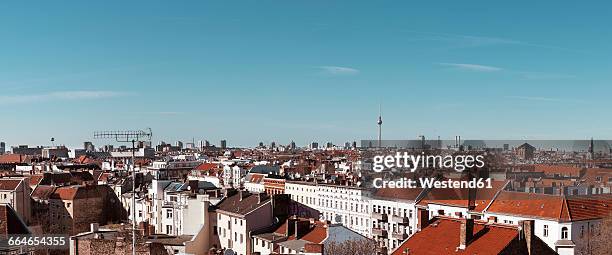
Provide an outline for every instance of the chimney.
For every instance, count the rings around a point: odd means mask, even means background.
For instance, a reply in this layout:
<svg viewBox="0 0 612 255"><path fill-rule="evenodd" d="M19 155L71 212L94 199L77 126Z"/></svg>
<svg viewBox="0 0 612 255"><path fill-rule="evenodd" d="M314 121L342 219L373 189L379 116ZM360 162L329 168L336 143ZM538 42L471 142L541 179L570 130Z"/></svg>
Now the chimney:
<svg viewBox="0 0 612 255"><path fill-rule="evenodd" d="M262 192L263 193L259 193L257 194L258 200L257 204L258 203L259 204L267 198L267 194Z"/></svg>
<svg viewBox="0 0 612 255"><path fill-rule="evenodd" d="M149 228L149 223L144 221L139 223L139 230L141 231L141 235L144 237L146 237L150 235Z"/></svg>
<svg viewBox="0 0 612 255"><path fill-rule="evenodd" d="M224 194L224 197L228 197L232 196L237 193L236 190L237 189L229 188L227 189L226 189L222 192L224 192L223 196Z"/></svg>
<svg viewBox="0 0 612 255"><path fill-rule="evenodd" d="M310 221L308 220L298 220L296 221L295 222L295 238L298 239L299 239L309 232L310 228Z"/></svg>
<svg viewBox="0 0 612 255"><path fill-rule="evenodd" d="M462 250L466 248L468 244L471 240L473 236L474 223L474 219L461 219L460 234L460 243L458 248Z"/></svg>
<svg viewBox="0 0 612 255"><path fill-rule="evenodd" d="M250 195L248 191L242 190L241 190L238 192L239 194L240 201L242 201L242 200L247 198Z"/></svg>
<svg viewBox="0 0 612 255"><path fill-rule="evenodd" d="M295 234L295 230L296 224L294 223L298 220L294 217L292 217L287 219L286 230L286 235L287 237L291 236Z"/></svg>
<svg viewBox="0 0 612 255"><path fill-rule="evenodd" d="M198 180L188 180L188 185L190 189L190 192L193 193L197 193L198 187Z"/></svg>
<svg viewBox="0 0 612 255"><path fill-rule="evenodd" d="M420 208L418 209L417 210L417 216L418 218L417 227L420 231L421 230L428 226L430 222L429 217L429 213L426 209L422 209Z"/></svg>
<svg viewBox="0 0 612 255"><path fill-rule="evenodd" d="M519 231L523 232L518 234L523 236L525 240L527 248L528 255L536 254L534 252L533 243L535 238L534 237L534 220L524 220L518 223L521 227Z"/></svg>
<svg viewBox="0 0 612 255"><path fill-rule="evenodd" d="M155 234L155 226L153 225L148 225L148 233L151 234Z"/></svg>
<svg viewBox="0 0 612 255"><path fill-rule="evenodd" d="M91 223L90 226L90 231L93 233L95 233L99 231L99 224L97 223Z"/></svg>

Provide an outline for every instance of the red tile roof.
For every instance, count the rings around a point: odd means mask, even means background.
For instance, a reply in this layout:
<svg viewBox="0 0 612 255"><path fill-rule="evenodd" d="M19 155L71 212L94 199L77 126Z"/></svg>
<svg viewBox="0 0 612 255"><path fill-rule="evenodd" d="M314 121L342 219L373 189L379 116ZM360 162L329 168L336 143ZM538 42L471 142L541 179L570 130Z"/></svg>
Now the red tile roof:
<svg viewBox="0 0 612 255"><path fill-rule="evenodd" d="M600 195L580 196L575 196L567 197L566 200L570 218L572 221L576 221L594 219L598 219L612 216L612 194L604 194Z"/></svg>
<svg viewBox="0 0 612 255"><path fill-rule="evenodd" d="M319 221L315 221L314 223L305 235L303 235L300 239L313 243L322 243L327 237L327 233L328 227L326 223ZM290 220L284 220L286 221L282 224L275 230L273 232L278 235L282 235L282 236L286 235L287 229L287 225ZM287 240L294 240L296 236L292 235L287 238ZM308 219L300 218L299 221L311 221Z"/></svg>
<svg viewBox="0 0 612 255"><path fill-rule="evenodd" d="M30 175L29 185L31 186L35 186L38 185L43 178L43 175L41 174Z"/></svg>
<svg viewBox="0 0 612 255"><path fill-rule="evenodd" d="M252 174L251 173L250 178L248 181L252 183L260 183L265 176L264 174Z"/></svg>
<svg viewBox="0 0 612 255"><path fill-rule="evenodd" d="M50 197L55 191L56 187L47 185L38 185L33 191L31 194L31 197L35 199L44 200L48 200Z"/></svg>
<svg viewBox="0 0 612 255"><path fill-rule="evenodd" d="M51 198L55 199L68 200L83 199L99 197L103 196L104 192L108 192L109 187L104 185L74 185L70 186L61 187L57 188L51 196Z"/></svg>
<svg viewBox="0 0 612 255"><path fill-rule="evenodd" d="M323 253L323 245L321 244L308 243L304 245L304 252L307 253Z"/></svg>
<svg viewBox="0 0 612 255"><path fill-rule="evenodd" d="M548 175L558 174L564 176L580 176L580 174L582 170L582 168L572 166L562 165L551 165L537 164L535 165L534 166L533 171L538 172L543 172Z"/></svg>
<svg viewBox="0 0 612 255"><path fill-rule="evenodd" d="M194 168L195 170L204 171L209 171L216 168L219 168L219 165L215 163L203 163Z"/></svg>
<svg viewBox="0 0 612 255"><path fill-rule="evenodd" d="M488 225L479 222L475 222L474 227L474 237L464 250L457 250L460 240L460 229L461 223L459 220L444 218L439 218L421 231L416 233L399 246L391 255L404 255L404 250L409 249L409 254L426 255L453 254L498 254L517 237L519 232L516 228Z"/></svg>
<svg viewBox="0 0 612 255"><path fill-rule="evenodd" d="M570 217L567 205L565 201L565 197L561 196L541 194L520 192L502 191L488 209L487 212L521 216L541 218L563 222L570 221Z"/></svg>
<svg viewBox="0 0 612 255"><path fill-rule="evenodd" d="M250 213L254 210L263 205L270 202L270 198L261 194L263 199L259 200L258 196L260 196L260 194L251 194L245 191L244 191L243 199L240 199L240 194L238 193L231 196L225 198L217 205L218 211L221 211L239 215L244 216Z"/></svg>
<svg viewBox="0 0 612 255"><path fill-rule="evenodd" d="M25 161L26 157L26 156L19 154L3 154L5 155L0 155L0 163L22 163Z"/></svg>
<svg viewBox="0 0 612 255"><path fill-rule="evenodd" d="M328 232L327 234L328 228L325 224L325 223L319 221L315 221L315 226L305 235L301 238L301 239L314 243L321 243L327 238Z"/></svg>
<svg viewBox="0 0 612 255"><path fill-rule="evenodd" d="M463 207L467 208L469 205L468 194L470 189L450 188L442 188L438 189L433 189L428 192L418 204L421 205L426 205L430 203L435 204L441 204L445 205ZM475 200L475 208L471 211L475 211L479 212L484 210L489 205L495 194L502 190L506 183L505 181L492 181L491 186L493 188L488 188L476 189Z"/></svg>
<svg viewBox="0 0 612 255"><path fill-rule="evenodd" d="M412 200L412 201L416 200L418 196L424 190L421 188L401 188L403 189L395 188L380 188L375 191L374 196L379 198L386 199L393 199Z"/></svg>
<svg viewBox="0 0 612 255"><path fill-rule="evenodd" d="M15 190L17 187L21 182L21 180L15 179L0 179L0 190Z"/></svg>

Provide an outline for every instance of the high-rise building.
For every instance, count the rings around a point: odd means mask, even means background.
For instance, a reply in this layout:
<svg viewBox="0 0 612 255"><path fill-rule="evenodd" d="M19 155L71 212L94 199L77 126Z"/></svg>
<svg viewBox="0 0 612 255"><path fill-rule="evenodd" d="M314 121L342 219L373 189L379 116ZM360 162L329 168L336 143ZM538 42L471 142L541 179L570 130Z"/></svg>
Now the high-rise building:
<svg viewBox="0 0 612 255"><path fill-rule="evenodd" d="M6 151L6 146L5 142L0 142L0 155L4 154Z"/></svg>
<svg viewBox="0 0 612 255"><path fill-rule="evenodd" d="M276 144L273 140L270 144L270 149L273 150L276 148Z"/></svg>
<svg viewBox="0 0 612 255"><path fill-rule="evenodd" d="M313 149L318 149L318 142L312 142L310 148Z"/></svg>
<svg viewBox="0 0 612 255"><path fill-rule="evenodd" d="M290 149L294 150L295 148L296 150L296 145L294 141L291 141L290 146L289 145Z"/></svg>
<svg viewBox="0 0 612 255"><path fill-rule="evenodd" d="M225 140L221 140L220 143L220 148L222 149L226 149L227 147L227 141Z"/></svg>

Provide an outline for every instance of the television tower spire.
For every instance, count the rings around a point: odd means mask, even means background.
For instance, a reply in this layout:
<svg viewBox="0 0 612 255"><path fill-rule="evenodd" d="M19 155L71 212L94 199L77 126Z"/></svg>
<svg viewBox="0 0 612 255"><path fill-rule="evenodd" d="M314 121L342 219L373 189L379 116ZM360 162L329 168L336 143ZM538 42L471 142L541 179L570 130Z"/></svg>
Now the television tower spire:
<svg viewBox="0 0 612 255"><path fill-rule="evenodd" d="M382 121L382 117L381 106L379 103L379 115L377 123L378 127L378 146L380 149L381 145L381 133Z"/></svg>

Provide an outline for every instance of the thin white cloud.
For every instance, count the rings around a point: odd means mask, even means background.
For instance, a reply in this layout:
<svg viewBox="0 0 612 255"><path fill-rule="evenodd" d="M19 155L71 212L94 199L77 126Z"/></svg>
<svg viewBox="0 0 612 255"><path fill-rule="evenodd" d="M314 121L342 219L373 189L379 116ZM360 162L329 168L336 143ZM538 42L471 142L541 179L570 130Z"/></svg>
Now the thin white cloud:
<svg viewBox="0 0 612 255"><path fill-rule="evenodd" d="M527 79L541 80L556 79L570 79L575 78L578 76L567 74L558 74L552 73L532 72L521 72L522 76Z"/></svg>
<svg viewBox="0 0 612 255"><path fill-rule="evenodd" d="M562 51L580 53L588 53L582 50L578 50L552 45L541 44L524 41L505 38L458 34L442 33L408 30L407 32L413 33L420 36L412 40L419 41L424 41L422 40L445 42L450 43L455 46L450 48L464 48L499 45L512 45L539 48Z"/></svg>
<svg viewBox="0 0 612 255"><path fill-rule="evenodd" d="M357 69L348 67L334 66L320 66L317 68L319 68L325 72L325 73L333 75L355 75L361 72Z"/></svg>
<svg viewBox="0 0 612 255"><path fill-rule="evenodd" d="M503 68L491 66L475 64L463 63L439 63L439 65L446 66L459 69L471 71L484 72L492 72L501 71L504 69Z"/></svg>
<svg viewBox="0 0 612 255"><path fill-rule="evenodd" d="M579 103L583 103L586 101L571 99L557 98L547 97L527 96L507 96L506 98L514 99L531 101L550 102L564 102Z"/></svg>
<svg viewBox="0 0 612 255"><path fill-rule="evenodd" d="M111 91L57 91L43 94L11 95L4 95L0 96L0 104L5 103L5 104L16 103L26 103L42 101L63 100L88 100L117 97L125 95L127 94L123 92Z"/></svg>

